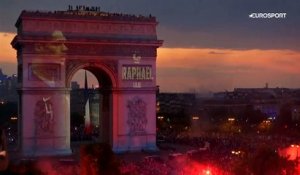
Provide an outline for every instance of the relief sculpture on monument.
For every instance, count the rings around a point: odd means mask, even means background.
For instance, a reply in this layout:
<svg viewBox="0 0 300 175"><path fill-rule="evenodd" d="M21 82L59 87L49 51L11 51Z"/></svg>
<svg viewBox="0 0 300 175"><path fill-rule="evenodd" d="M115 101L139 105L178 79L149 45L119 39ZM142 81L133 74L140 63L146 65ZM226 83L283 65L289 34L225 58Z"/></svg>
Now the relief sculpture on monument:
<svg viewBox="0 0 300 175"><path fill-rule="evenodd" d="M36 133L39 135L45 135L52 134L53 132L54 119L53 112L53 106L51 101L51 97L42 97L42 99L37 101L35 105L35 110L34 115L35 113L35 119Z"/></svg>
<svg viewBox="0 0 300 175"><path fill-rule="evenodd" d="M129 134L132 135L142 135L146 133L145 129L147 124L146 109L147 104L140 98L138 97L134 97L133 99L128 101L128 106L127 104L128 110L128 118L127 122L129 126Z"/></svg>

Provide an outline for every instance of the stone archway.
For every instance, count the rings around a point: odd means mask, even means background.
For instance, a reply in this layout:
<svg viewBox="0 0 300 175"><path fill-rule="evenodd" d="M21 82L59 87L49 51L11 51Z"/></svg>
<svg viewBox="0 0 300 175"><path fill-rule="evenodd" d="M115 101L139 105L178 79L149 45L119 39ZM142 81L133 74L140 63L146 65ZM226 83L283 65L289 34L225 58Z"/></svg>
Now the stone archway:
<svg viewBox="0 0 300 175"><path fill-rule="evenodd" d="M21 125L19 130L21 138L20 143L21 152L26 156L52 155L67 154L71 153L70 146L70 81L74 73L80 69L86 69L92 72L97 78L100 84L104 85L103 89L106 115L108 134L103 138L112 145L114 151L119 152L126 151L151 150L156 149L156 62L157 48L162 45L162 40L157 40L156 31L157 20L152 16L148 17L80 10L76 11L71 10L67 11L44 12L34 11L23 11L16 24L19 33L12 42L12 46L17 50L20 103L19 113Z"/></svg>
<svg viewBox="0 0 300 175"><path fill-rule="evenodd" d="M114 74L112 70L106 65L101 63L102 64L94 63L96 62L90 63L86 63L80 62L76 63L73 62L71 63L77 65L75 66L71 66L73 67L70 71L66 72L66 76L67 78L66 82L66 86L69 87L71 83L71 80L73 76L78 70L83 69L88 71L92 73L96 78L100 86L99 87L98 92L101 97L101 103L99 103L99 107L101 114L100 120L99 123L99 135L100 133L99 138L101 142L104 142L112 144L113 143L112 134L113 134L112 130L112 126L114 114L114 108L116 108L113 104L113 89L116 89L117 85L116 77L114 77Z"/></svg>

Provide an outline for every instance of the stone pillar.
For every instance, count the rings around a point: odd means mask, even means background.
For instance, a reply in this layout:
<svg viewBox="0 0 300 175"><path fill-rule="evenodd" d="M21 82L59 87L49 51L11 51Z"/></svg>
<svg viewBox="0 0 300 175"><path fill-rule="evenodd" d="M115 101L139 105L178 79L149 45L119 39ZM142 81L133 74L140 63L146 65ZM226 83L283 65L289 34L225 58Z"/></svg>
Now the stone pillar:
<svg viewBox="0 0 300 175"><path fill-rule="evenodd" d="M101 90L101 94L102 100L100 106L101 115L100 126L100 140L101 142L110 143L111 145L111 140L110 133L112 126L111 122L110 122L112 117L111 112L111 100L110 98L111 94L111 90Z"/></svg>
<svg viewBox="0 0 300 175"><path fill-rule="evenodd" d="M114 124L117 128L112 131L116 132L116 138L115 144L113 148L115 152L134 151L139 151L143 150L148 151L154 151L158 150L156 146L156 97L156 91L149 89L135 89L137 90L120 91L118 95L119 101L118 106L118 118Z"/></svg>
<svg viewBox="0 0 300 175"><path fill-rule="evenodd" d="M21 93L22 105L22 118L21 131L22 135L21 146L22 156L32 156L55 155L65 155L71 153L70 144L70 98L69 89L61 88L24 88L20 91Z"/></svg>

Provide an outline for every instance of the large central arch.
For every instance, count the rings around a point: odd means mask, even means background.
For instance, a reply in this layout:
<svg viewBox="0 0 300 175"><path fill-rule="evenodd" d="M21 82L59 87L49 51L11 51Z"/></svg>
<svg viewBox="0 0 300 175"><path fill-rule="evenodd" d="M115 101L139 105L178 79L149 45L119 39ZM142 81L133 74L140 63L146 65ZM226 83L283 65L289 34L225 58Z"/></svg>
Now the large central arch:
<svg viewBox="0 0 300 175"><path fill-rule="evenodd" d="M93 62L94 63L88 62L87 63L77 64L79 65L73 67L68 73L66 82L66 86L70 89L71 80L73 76L78 70L83 69L90 71L96 78L97 79L100 86L98 92L101 96L101 102L99 108L101 111L101 119L99 123L100 127L99 126L100 131L99 132L100 136L99 138L101 142L104 142L112 144L113 142L112 132L113 122L113 113L117 107L113 105L113 94L114 96L113 90L117 88L117 81L113 71L108 67L105 64Z"/></svg>
<svg viewBox="0 0 300 175"><path fill-rule="evenodd" d="M141 16L115 14L91 11L70 11L41 12L37 11L33 12L27 11L22 12L16 24L19 33L12 42L12 46L17 50L20 103L19 115L21 119L20 136L21 134L21 150L24 156L29 156L70 154L70 82L74 74L80 69L86 69L94 74L102 86L101 91L103 95L103 117L104 129L109 132L102 132L102 141L109 142L112 146L114 151L120 152L125 151L151 150L156 149L156 50L163 43L156 37L156 19L151 16L147 17Z"/></svg>

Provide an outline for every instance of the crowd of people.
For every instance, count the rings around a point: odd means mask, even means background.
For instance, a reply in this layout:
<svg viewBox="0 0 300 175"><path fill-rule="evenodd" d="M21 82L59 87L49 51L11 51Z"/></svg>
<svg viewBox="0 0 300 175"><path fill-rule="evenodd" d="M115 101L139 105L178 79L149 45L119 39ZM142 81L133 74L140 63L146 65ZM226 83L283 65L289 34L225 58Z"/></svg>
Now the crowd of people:
<svg viewBox="0 0 300 175"><path fill-rule="evenodd" d="M157 161L157 159L149 159L138 162L122 162L121 171L124 174L171 174L203 174L207 173L221 175L234 175L237 171L238 165L247 154L252 156L263 144L275 150L275 152L294 144L300 141L296 138L281 136L252 135L234 136L219 135L217 136L209 136L189 138L190 137L172 138L167 139L166 142L170 142L174 145L185 145L194 147L193 151L189 151L179 154L171 159L170 156L166 159L162 161ZM170 153L178 151L176 149L168 149L172 152ZM287 154L282 156L288 156Z"/></svg>
<svg viewBox="0 0 300 175"><path fill-rule="evenodd" d="M73 126L71 129L71 141L76 142L84 141L88 141L97 140L99 137L99 128L97 127L87 127L83 125L79 125L81 126Z"/></svg>
<svg viewBox="0 0 300 175"><path fill-rule="evenodd" d="M86 17L97 17L102 20L115 20L134 21L154 22L156 22L156 18L150 14L149 16L137 15L126 14L118 13L111 13L100 11L102 12L96 11L90 11L79 10L75 10L71 11L55 11L53 14L53 12L33 11L24 11L29 15L31 14L37 16L50 17L54 17L58 15L65 16L69 18L75 15L77 19L79 16Z"/></svg>
<svg viewBox="0 0 300 175"><path fill-rule="evenodd" d="M227 135L217 134L215 135L209 135L198 137L168 137L163 142L158 144L161 151L154 154L144 153L142 158L131 160L123 156L114 155L110 147L106 145L103 146L95 144L84 146L80 149L80 154L79 159L72 157L67 160L51 160L47 159L39 160L24 160L17 162L10 162L8 170L9 174L26 174L26 172L33 174L75 174L101 174L100 171L104 171L111 174L138 175L170 175L199 174L234 175L236 166L246 154L253 154L262 144L267 145L275 150L277 150L288 147L291 145L299 143L297 137L292 137L272 135ZM187 146L191 150L182 150L177 148ZM173 145L168 147L167 145Z"/></svg>

